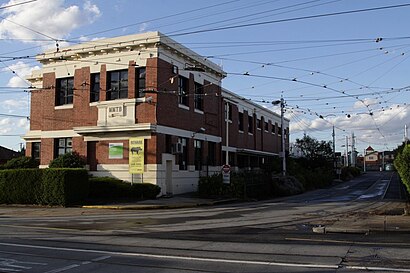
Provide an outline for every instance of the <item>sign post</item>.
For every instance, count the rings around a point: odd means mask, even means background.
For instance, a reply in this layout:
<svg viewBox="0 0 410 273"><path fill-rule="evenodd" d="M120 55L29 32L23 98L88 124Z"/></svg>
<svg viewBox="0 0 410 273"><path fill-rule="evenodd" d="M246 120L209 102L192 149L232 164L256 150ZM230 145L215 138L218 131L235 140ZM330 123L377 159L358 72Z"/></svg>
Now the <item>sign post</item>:
<svg viewBox="0 0 410 273"><path fill-rule="evenodd" d="M141 178L142 177L144 170L144 138L130 138L129 141L129 173L133 174L132 175L132 179L134 174L141 174Z"/></svg>
<svg viewBox="0 0 410 273"><path fill-rule="evenodd" d="M231 168L230 165L225 164L224 166L223 164L222 171L223 183L226 184L230 184L230 172Z"/></svg>

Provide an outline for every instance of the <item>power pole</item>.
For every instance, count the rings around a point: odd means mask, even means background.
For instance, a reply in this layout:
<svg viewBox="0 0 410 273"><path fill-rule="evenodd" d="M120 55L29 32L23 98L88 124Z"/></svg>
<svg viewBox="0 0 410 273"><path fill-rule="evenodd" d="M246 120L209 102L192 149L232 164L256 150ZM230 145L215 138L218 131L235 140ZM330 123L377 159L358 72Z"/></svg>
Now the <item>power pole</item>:
<svg viewBox="0 0 410 273"><path fill-rule="evenodd" d="M348 147L348 136L346 136L346 159L345 166L349 166L349 162Z"/></svg>
<svg viewBox="0 0 410 273"><path fill-rule="evenodd" d="M284 117L284 109L285 105L283 97L282 97L280 101L281 109L281 130L282 148L282 175L285 176L286 176L286 151L285 144L285 140Z"/></svg>
<svg viewBox="0 0 410 273"><path fill-rule="evenodd" d="M335 170L336 168L336 164L335 149L335 126L333 125L332 137L333 139L333 166Z"/></svg>
<svg viewBox="0 0 410 273"><path fill-rule="evenodd" d="M229 165L229 158L228 149L229 139L228 141L229 135L229 103L227 103L225 104L226 110L226 142L226 153L225 164L228 165Z"/></svg>
<svg viewBox="0 0 410 273"><path fill-rule="evenodd" d="M404 140L406 146L408 142L408 130L407 125L405 125L404 134Z"/></svg>
<svg viewBox="0 0 410 273"><path fill-rule="evenodd" d="M355 137L353 131L352 134L352 142L351 157L351 165L354 166L356 165L355 148Z"/></svg>

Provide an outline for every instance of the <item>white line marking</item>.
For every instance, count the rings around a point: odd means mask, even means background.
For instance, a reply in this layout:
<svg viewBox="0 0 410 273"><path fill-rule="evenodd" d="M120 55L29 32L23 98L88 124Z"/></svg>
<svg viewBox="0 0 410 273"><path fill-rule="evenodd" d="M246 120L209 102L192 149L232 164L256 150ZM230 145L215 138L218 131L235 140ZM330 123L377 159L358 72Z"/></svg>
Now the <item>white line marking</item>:
<svg viewBox="0 0 410 273"><path fill-rule="evenodd" d="M254 265L275 266L294 267L305 268L319 268L334 269L338 269L339 265L313 264L284 263L264 261L239 260L227 259L207 258L191 257L181 256L165 255L147 254L143 253L121 252L105 251L86 249L77 249L56 247L52 247L31 245L18 244L6 243L0 243L0 245L9 246L31 248L43 249L65 251L105 254L121 256L145 257L148 258L169 259L176 260L197 261L206 262L227 263L234 264L247 264ZM49 273L56 273L62 271L50 271Z"/></svg>
<svg viewBox="0 0 410 273"><path fill-rule="evenodd" d="M56 269L49 271L45 272L48 273L57 273L69 270L80 266L81 265L75 264L71 265L61 268L57 269Z"/></svg>
<svg viewBox="0 0 410 273"><path fill-rule="evenodd" d="M400 268L391 268L379 267L375 267L357 266L347 266L344 268L358 270L375 271L385 271L402 272L410 272L410 269Z"/></svg>
<svg viewBox="0 0 410 273"><path fill-rule="evenodd" d="M12 269L6 268L0 268L1 271L8 272L21 272L21 270Z"/></svg>
<svg viewBox="0 0 410 273"><path fill-rule="evenodd" d="M91 260L92 262L96 262L104 260L111 258L111 256L101 256L103 257L99 257Z"/></svg>

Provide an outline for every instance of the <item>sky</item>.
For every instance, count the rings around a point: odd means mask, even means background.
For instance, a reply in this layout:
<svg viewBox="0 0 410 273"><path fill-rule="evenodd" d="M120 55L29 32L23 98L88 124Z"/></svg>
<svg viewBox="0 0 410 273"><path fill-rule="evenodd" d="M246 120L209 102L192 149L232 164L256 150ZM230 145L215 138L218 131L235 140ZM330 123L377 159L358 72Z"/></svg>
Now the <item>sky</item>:
<svg viewBox="0 0 410 273"><path fill-rule="evenodd" d="M347 136L350 151L353 133L356 150L360 153L369 146L379 151L394 149L403 142L405 125L410 125L410 29L410 0L210 0L206 1L192 0L149 0L85 0L18 0L0 1L0 145L17 150L25 143L21 137L29 130L30 96L29 83L24 79L41 66L35 59L35 55L50 49L72 45L87 41L158 30L193 50L205 58L223 67L228 76L221 82L223 87L265 107L279 113L280 109L271 103L283 97L286 103L286 117L290 119L290 139L292 143L305 134L320 140L332 141L332 128L335 128L336 151L344 153Z"/></svg>

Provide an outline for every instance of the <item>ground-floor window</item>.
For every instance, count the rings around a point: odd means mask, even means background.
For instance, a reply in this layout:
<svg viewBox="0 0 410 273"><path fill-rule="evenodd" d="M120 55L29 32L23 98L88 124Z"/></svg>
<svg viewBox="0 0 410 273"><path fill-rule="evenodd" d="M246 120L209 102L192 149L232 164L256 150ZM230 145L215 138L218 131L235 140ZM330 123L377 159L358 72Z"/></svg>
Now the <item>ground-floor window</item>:
<svg viewBox="0 0 410 273"><path fill-rule="evenodd" d="M178 138L178 144L179 142L182 146L182 153L178 154L178 158L179 170L187 170L188 163L188 159L187 142L187 138L180 138L182 137Z"/></svg>
<svg viewBox="0 0 410 273"><path fill-rule="evenodd" d="M41 143L42 142L33 142L32 145L31 157L34 159L39 160L40 160Z"/></svg>
<svg viewBox="0 0 410 273"><path fill-rule="evenodd" d="M207 164L211 166L215 166L216 164L216 143L212 142L208 142L208 151Z"/></svg>
<svg viewBox="0 0 410 273"><path fill-rule="evenodd" d="M195 166L195 170L201 170L202 166L202 141L200 140L194 140L195 157L194 162Z"/></svg>
<svg viewBox="0 0 410 273"><path fill-rule="evenodd" d="M59 138L55 140L55 157L66 154L67 153L71 153L72 151L72 138Z"/></svg>

